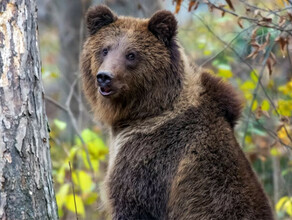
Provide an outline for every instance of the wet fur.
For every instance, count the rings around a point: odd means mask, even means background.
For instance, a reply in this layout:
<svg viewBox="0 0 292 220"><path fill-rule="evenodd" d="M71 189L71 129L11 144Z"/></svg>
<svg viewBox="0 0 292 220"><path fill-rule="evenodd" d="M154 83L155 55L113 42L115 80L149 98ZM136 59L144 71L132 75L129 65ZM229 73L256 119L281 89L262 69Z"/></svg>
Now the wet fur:
<svg viewBox="0 0 292 220"><path fill-rule="evenodd" d="M102 27L89 19L89 37L85 44L81 58L81 67L85 94L89 101L97 118L109 126L111 130L112 142L110 149L110 162L105 182L108 208L113 219L252 219L261 219L266 220L273 219L273 214L267 198L264 192L234 136L234 127L241 113L242 103L239 97L231 86L218 78L200 69L190 66L182 50L176 42L176 22L173 16L167 11L158 12L150 19L140 19L124 17L118 17L103 6L91 8L88 13L91 19L102 19ZM116 74L124 80L123 74L134 74L125 83L123 95L110 99L102 97L97 91L95 76L102 63L96 55L107 39L112 39L121 35L125 35L132 46L143 52L141 60L145 62L130 72L123 67L123 63L117 63Z"/></svg>

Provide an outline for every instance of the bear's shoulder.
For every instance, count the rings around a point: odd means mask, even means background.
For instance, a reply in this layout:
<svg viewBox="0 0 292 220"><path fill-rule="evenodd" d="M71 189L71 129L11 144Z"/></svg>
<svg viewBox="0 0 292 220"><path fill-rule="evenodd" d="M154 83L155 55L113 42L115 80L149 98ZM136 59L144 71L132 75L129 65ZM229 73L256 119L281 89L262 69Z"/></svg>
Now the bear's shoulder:
<svg viewBox="0 0 292 220"><path fill-rule="evenodd" d="M202 104L211 107L210 110L214 110L218 114L226 119L230 123L231 127L234 127L238 119L240 118L243 106L243 98L229 83L225 81L221 78L214 75L205 71L201 73L201 86L202 90L200 95Z"/></svg>

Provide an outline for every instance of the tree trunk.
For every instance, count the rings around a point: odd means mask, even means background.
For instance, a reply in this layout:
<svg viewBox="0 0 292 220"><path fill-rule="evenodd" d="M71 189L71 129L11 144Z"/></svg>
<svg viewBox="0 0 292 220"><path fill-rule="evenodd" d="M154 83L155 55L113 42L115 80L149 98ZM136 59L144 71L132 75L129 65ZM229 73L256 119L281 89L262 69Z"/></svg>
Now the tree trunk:
<svg viewBox="0 0 292 220"><path fill-rule="evenodd" d="M34 0L1 0L0 5L0 219L58 219L57 213L57 209L51 175L51 163L50 156L48 127L44 104L44 95L43 86L41 80L41 72L38 43L37 35L36 4Z"/></svg>

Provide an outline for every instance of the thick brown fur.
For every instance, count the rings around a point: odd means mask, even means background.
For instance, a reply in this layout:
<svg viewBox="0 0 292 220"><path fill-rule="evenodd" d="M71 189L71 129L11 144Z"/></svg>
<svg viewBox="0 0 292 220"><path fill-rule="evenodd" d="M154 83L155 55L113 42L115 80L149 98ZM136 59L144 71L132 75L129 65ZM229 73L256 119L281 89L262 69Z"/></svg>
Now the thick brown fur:
<svg viewBox="0 0 292 220"><path fill-rule="evenodd" d="M128 17L118 17L105 6L99 6L89 10L87 18L90 35L84 45L81 61L84 90L97 118L111 128L110 160L105 182L108 208L113 219L133 220L140 219L215 219L230 220L243 219L266 220L273 219L273 214L267 198L262 188L234 136L234 127L240 115L242 103L239 97L232 87L218 78L196 67L191 67L176 41L177 23L173 15L166 11L157 12L149 19L139 19ZM116 92L109 97L103 97L98 91L96 76L99 71L110 71L114 76L112 85ZM135 53L135 61L129 61L125 58L129 52ZM106 47L109 52L102 56L101 52Z"/></svg>

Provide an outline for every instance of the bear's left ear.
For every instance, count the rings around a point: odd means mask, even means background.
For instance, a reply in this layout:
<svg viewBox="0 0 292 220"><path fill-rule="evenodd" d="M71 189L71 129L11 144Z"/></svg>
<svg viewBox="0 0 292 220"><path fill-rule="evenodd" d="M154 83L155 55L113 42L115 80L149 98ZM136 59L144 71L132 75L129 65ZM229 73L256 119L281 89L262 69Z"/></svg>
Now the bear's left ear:
<svg viewBox="0 0 292 220"><path fill-rule="evenodd" d="M177 23L176 19L172 13L168 11L164 10L161 10L157 12L150 18L148 28L156 37L164 42L166 46L169 46L172 38L176 35L177 31Z"/></svg>
<svg viewBox="0 0 292 220"><path fill-rule="evenodd" d="M117 20L117 17L107 6L103 5L98 5L100 6L95 6L88 9L86 16L86 20L87 28L91 36L92 35L96 33L96 32L104 26L108 25L108 24L112 23Z"/></svg>

